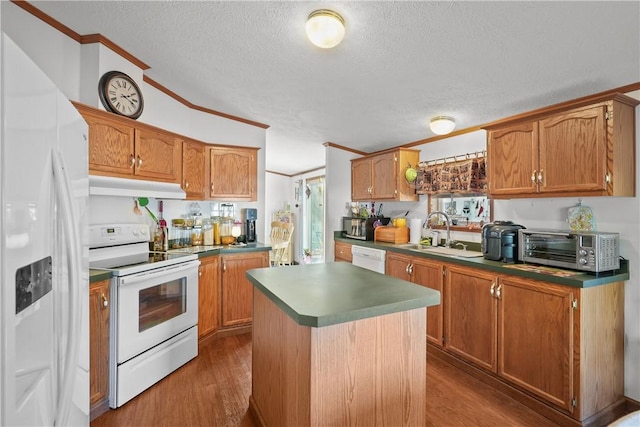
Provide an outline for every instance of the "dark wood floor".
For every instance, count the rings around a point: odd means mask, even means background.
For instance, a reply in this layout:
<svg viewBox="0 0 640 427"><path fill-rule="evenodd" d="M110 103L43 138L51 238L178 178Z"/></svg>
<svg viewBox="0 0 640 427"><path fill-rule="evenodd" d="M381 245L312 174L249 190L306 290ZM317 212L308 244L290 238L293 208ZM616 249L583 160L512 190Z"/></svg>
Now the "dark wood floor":
<svg viewBox="0 0 640 427"><path fill-rule="evenodd" d="M252 427L256 426L248 412L248 400L251 390L251 334L244 334L220 338L200 349L199 356L117 410L111 410L93 421L90 427L149 426L231 426ZM557 425L505 395L486 385L436 357L429 357L427 365L427 426L493 426L552 427Z"/></svg>

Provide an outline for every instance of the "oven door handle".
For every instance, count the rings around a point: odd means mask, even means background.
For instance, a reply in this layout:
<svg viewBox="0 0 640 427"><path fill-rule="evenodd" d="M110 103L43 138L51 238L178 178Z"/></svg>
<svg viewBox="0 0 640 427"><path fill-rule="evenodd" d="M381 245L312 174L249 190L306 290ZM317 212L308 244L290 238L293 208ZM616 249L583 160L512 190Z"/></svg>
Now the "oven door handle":
<svg viewBox="0 0 640 427"><path fill-rule="evenodd" d="M183 263L152 270L152 271L138 273L128 276L121 277L119 281L120 286L134 285L143 282L147 282L156 278L168 279L169 276L182 276L185 274L180 274L190 270L197 275L197 269L200 263L201 262L196 260Z"/></svg>

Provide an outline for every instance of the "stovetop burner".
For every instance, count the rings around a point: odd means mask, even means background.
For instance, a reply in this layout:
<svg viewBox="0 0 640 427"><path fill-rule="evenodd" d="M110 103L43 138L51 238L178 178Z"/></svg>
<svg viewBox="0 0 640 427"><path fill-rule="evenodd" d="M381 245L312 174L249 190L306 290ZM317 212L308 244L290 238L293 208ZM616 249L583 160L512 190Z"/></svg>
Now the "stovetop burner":
<svg viewBox="0 0 640 427"><path fill-rule="evenodd" d="M181 253L149 252L148 226L140 224L109 224L103 225L89 226L90 234L89 267L92 269L112 271L115 276L122 276L132 274L196 260L198 255L191 253Z"/></svg>

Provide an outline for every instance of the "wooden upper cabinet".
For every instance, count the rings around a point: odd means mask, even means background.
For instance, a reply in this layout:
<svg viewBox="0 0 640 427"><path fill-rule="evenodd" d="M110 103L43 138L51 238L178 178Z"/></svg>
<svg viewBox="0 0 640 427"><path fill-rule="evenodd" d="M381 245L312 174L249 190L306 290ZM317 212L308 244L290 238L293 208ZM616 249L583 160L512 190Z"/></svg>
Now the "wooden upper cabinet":
<svg viewBox="0 0 640 427"><path fill-rule="evenodd" d="M182 187L186 194L187 199L198 200L204 200L206 197L206 178L205 171L206 159L205 144L197 141L186 140L183 142L182 155Z"/></svg>
<svg viewBox="0 0 640 427"><path fill-rule="evenodd" d="M557 114L539 121L539 167L537 183L541 193L554 192L593 191L606 191L605 177L607 149L606 132L606 105L599 105L591 108L575 110L565 113Z"/></svg>
<svg viewBox="0 0 640 427"><path fill-rule="evenodd" d="M635 107L640 102L624 95L617 94L582 101L579 105L566 105L561 108L555 107L522 116L517 119L488 127L487 145L489 170L489 189L491 196L498 198L521 197L600 196L635 196Z"/></svg>
<svg viewBox="0 0 640 427"><path fill-rule="evenodd" d="M208 198L213 200L236 201L257 201L257 152L258 148L242 147L226 147L212 146L207 148L209 155L209 191Z"/></svg>
<svg viewBox="0 0 640 427"><path fill-rule="evenodd" d="M144 129L136 129L135 134L136 162L135 175L141 177L169 182L181 183L182 174L182 140L170 134Z"/></svg>
<svg viewBox="0 0 640 427"><path fill-rule="evenodd" d="M118 175L128 176L133 175L135 166L134 127L103 117L98 117L88 114L82 111L84 118L88 125L89 133L89 168L91 172L98 172L99 174Z"/></svg>
<svg viewBox="0 0 640 427"><path fill-rule="evenodd" d="M406 201L417 201L418 197L414 187L406 181L404 174L408 166L417 167L419 162L419 150L398 149L392 151L352 160L352 200L383 200Z"/></svg>
<svg viewBox="0 0 640 427"><path fill-rule="evenodd" d="M177 135L167 132L109 113L78 104L74 104L83 116L89 127L89 170L91 174L128 178L137 178L176 183L180 183L182 178L182 141Z"/></svg>
<svg viewBox="0 0 640 427"><path fill-rule="evenodd" d="M372 171L372 162L370 158L361 158L352 160L351 173L352 189L351 200L367 200L371 199Z"/></svg>
<svg viewBox="0 0 640 427"><path fill-rule="evenodd" d="M492 195L531 194L537 192L535 181L535 174L538 169L538 123L526 123L515 125L502 129L495 130L490 132L487 147L489 161L488 168L490 191Z"/></svg>

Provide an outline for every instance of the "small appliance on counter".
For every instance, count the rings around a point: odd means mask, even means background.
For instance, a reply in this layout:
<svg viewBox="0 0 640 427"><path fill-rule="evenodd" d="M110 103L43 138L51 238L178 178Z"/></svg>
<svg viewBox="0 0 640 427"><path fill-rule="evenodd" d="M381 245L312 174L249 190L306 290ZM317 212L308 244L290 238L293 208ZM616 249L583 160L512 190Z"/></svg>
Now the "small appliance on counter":
<svg viewBox="0 0 640 427"><path fill-rule="evenodd" d="M256 227L257 213L257 209L249 208L243 208L241 211L242 217L245 227L245 238L246 242L250 243L256 241Z"/></svg>
<svg viewBox="0 0 640 427"><path fill-rule="evenodd" d="M594 273L598 273L613 270L620 269L619 242L619 233L612 233L593 231L538 230L519 230L519 256L521 261L525 262Z"/></svg>
<svg viewBox="0 0 640 427"><path fill-rule="evenodd" d="M518 230L526 228L524 226L515 224L511 221L495 221L492 223L485 224L482 229L482 241L481 239L482 252L485 259L504 262L505 263L515 263L518 259L519 254L518 247Z"/></svg>
<svg viewBox="0 0 640 427"><path fill-rule="evenodd" d="M344 237L354 239L372 241L374 240L374 229L379 226L384 226L390 223L390 217L343 217L342 233Z"/></svg>

